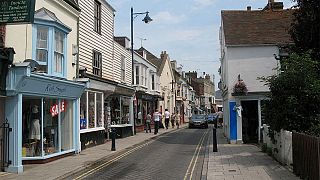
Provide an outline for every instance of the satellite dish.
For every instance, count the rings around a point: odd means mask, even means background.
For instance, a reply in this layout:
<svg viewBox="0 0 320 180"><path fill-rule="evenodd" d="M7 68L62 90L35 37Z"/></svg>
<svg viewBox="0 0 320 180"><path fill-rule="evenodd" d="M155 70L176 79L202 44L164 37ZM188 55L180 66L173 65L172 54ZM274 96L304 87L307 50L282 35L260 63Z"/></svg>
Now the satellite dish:
<svg viewBox="0 0 320 180"><path fill-rule="evenodd" d="M25 62L29 62L29 65L31 69L31 73L32 72L36 71L39 66L38 62L32 59L27 59L23 61Z"/></svg>

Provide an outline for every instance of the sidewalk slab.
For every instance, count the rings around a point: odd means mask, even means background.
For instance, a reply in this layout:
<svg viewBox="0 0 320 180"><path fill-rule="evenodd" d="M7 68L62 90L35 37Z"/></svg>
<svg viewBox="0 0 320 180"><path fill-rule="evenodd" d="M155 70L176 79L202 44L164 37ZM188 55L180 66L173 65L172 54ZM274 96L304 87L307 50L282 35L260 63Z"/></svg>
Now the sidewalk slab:
<svg viewBox="0 0 320 180"><path fill-rule="evenodd" d="M274 180L286 180L284 179L298 180L299 178L286 168L282 166L271 157L261 151L257 146L248 144L228 144L227 140L223 135L222 129L217 129L218 152L213 152L212 139L212 134L210 138L209 138L211 142L209 146L209 150L207 170L207 179L214 180L218 179L221 180L230 180L241 179L245 180L249 179Z"/></svg>
<svg viewBox="0 0 320 180"><path fill-rule="evenodd" d="M178 129L169 128L168 130L164 129L159 129L159 133L155 136L153 133L149 133L141 132L129 137L120 139L116 139L116 151L111 151L111 141L104 144L85 149L78 154L76 154L44 164L38 164L24 165L24 172L20 174L6 174L6 176L0 177L0 179L7 179L9 180L14 179L18 179L47 180L51 180L61 178L63 175L72 173L73 172L77 172L101 160L102 159L107 158L135 145L139 144L157 137L164 134L174 131ZM186 125L182 125L181 129L187 126Z"/></svg>

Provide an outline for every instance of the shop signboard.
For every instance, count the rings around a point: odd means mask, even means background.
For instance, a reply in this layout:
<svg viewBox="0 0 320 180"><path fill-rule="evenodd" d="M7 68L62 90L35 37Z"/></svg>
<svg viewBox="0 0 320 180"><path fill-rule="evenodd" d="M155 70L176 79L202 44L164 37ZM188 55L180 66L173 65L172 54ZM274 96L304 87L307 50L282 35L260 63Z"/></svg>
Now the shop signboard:
<svg viewBox="0 0 320 180"><path fill-rule="evenodd" d="M34 17L35 4L35 0L1 0L0 3L0 24L14 24L29 23L33 23Z"/></svg>

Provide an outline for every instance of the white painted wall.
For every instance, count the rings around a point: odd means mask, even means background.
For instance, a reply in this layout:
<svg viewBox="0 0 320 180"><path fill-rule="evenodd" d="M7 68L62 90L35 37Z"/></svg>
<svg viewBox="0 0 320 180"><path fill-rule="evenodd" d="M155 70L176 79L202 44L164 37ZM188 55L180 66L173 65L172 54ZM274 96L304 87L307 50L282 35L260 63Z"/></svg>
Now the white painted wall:
<svg viewBox="0 0 320 180"><path fill-rule="evenodd" d="M172 86L172 81L174 78L172 71L170 60L171 59L166 59L165 62L165 64L162 72L160 76L160 84L162 88L161 89L161 94L164 93L165 93L164 100L163 109L168 108L168 109L170 113L174 112L174 103L175 99L174 94L175 93L171 92ZM170 99L168 97L169 95Z"/></svg>
<svg viewBox="0 0 320 180"><path fill-rule="evenodd" d="M67 39L67 46L68 44L67 51L67 79L72 80L76 75L76 66L72 66L73 59L72 52L72 45L77 43L77 22L78 12L69 5L63 1L36 1L35 7L35 11L43 7L44 7L54 13L59 20L60 20L66 25L73 30L68 34ZM14 57L14 63L22 62L26 59L32 59L32 24L24 24L20 25L6 25L6 37L5 42L6 47L13 47L16 53Z"/></svg>
<svg viewBox="0 0 320 180"><path fill-rule="evenodd" d="M278 73L274 68L276 68L278 64L277 60L274 58L274 54L278 54L278 47L274 46L253 46L251 47L229 47L226 55L227 63L227 74L226 80L229 91L232 92L234 84L237 82L237 79L239 73L246 84L249 92L260 92L269 91L268 87L264 85L264 82L259 82L261 81L256 78L264 76L268 76Z"/></svg>
<svg viewBox="0 0 320 180"><path fill-rule="evenodd" d="M114 67L113 71L114 77L114 81L118 82L118 83L122 82L121 77L121 56L124 56L125 58L125 81L124 83L131 86L132 84L132 63L131 51L125 48L116 42L114 42Z"/></svg>

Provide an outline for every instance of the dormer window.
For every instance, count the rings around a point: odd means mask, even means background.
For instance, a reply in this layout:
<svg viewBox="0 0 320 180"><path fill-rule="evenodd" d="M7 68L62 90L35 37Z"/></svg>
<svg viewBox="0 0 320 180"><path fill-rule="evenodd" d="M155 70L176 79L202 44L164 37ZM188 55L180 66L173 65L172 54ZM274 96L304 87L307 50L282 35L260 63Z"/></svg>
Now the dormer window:
<svg viewBox="0 0 320 180"><path fill-rule="evenodd" d="M45 8L38 9L35 14L35 18L33 26L33 55L32 59L36 60L39 65L37 72L43 73L47 73L49 75L61 77L66 77L67 55L67 34L72 30L62 23L55 15L55 14Z"/></svg>

